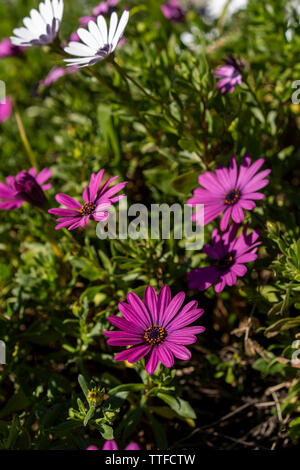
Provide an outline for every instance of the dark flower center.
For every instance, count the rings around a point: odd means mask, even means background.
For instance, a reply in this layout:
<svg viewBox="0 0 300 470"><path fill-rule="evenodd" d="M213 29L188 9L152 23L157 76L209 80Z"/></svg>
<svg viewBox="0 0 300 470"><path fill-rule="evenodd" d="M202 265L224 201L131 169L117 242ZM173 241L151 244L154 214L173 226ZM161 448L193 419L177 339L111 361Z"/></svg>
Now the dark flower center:
<svg viewBox="0 0 300 470"><path fill-rule="evenodd" d="M50 24L46 24L46 33L39 36L38 39L34 39L29 42L33 45L46 45L51 43L56 36L60 25L60 21L56 18L53 18L51 26Z"/></svg>
<svg viewBox="0 0 300 470"><path fill-rule="evenodd" d="M225 195L224 200L227 205L233 205L239 200L241 195L240 191L236 188L234 188L234 189L230 191Z"/></svg>
<svg viewBox="0 0 300 470"><path fill-rule="evenodd" d="M222 258L218 260L217 261L216 266L217 264L218 269L223 270L229 269L234 263L234 255L229 253Z"/></svg>
<svg viewBox="0 0 300 470"><path fill-rule="evenodd" d="M27 202L33 205L38 207L42 207L47 201L45 196L43 190L34 177L25 170L18 175L17 174L15 185L17 191L22 198Z"/></svg>
<svg viewBox="0 0 300 470"><path fill-rule="evenodd" d="M164 341L167 335L167 334L164 328L158 325L155 325L150 327L145 330L144 339L145 337L146 342L152 345L158 344Z"/></svg>
<svg viewBox="0 0 300 470"><path fill-rule="evenodd" d="M86 216L91 215L95 212L96 206L97 205L92 202L88 202L83 205L80 210L82 216Z"/></svg>
<svg viewBox="0 0 300 470"><path fill-rule="evenodd" d="M95 55L95 56L89 63L89 65L93 65L97 63L99 60L103 60L104 59L111 53L112 49L113 46L111 44L107 44L103 46L103 47L99 49Z"/></svg>

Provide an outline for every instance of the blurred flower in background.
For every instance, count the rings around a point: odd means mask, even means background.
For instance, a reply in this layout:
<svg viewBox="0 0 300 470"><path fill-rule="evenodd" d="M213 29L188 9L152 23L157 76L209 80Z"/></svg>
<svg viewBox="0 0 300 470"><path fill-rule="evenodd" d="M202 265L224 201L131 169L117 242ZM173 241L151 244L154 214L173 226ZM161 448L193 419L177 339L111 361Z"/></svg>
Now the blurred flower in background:
<svg viewBox="0 0 300 470"><path fill-rule="evenodd" d="M23 170L14 177L10 176L6 178L6 183L0 183L0 199L2 200L0 203L0 209L11 210L20 207L25 201L35 206L40 207L46 204L47 200L44 192L52 187L50 183L44 184L52 175L52 171L45 167L38 175L36 168L31 168L29 171Z"/></svg>
<svg viewBox="0 0 300 470"><path fill-rule="evenodd" d="M1 103L0 101L0 123L3 122L7 121L10 117L12 112L12 104L11 99L10 97L6 97L5 101Z"/></svg>
<svg viewBox="0 0 300 470"><path fill-rule="evenodd" d="M182 22L185 18L185 14L178 0L169 0L168 2L162 5L161 6L162 13L163 13L166 18L175 23L178 22Z"/></svg>
<svg viewBox="0 0 300 470"><path fill-rule="evenodd" d="M10 39L8 38L4 38L0 43L0 58L1 58L20 55L26 48L13 45Z"/></svg>
<svg viewBox="0 0 300 470"><path fill-rule="evenodd" d="M60 78L66 75L74 73L79 69L76 65L68 68L54 66L50 71L46 78L40 81L39 86L49 86Z"/></svg>
<svg viewBox="0 0 300 470"><path fill-rule="evenodd" d="M204 226L223 213L220 224L221 231L226 230L231 216L235 223L241 223L244 218L244 214L243 210L252 210L256 207L255 200L263 199L265 195L258 191L270 183L266 178L271 171L270 169L258 171L264 163L264 159L258 159L252 165L250 156L247 152L238 170L235 157L231 157L229 168L222 166L217 167L215 173L209 171L199 175L198 182L203 187L193 190L193 197L188 200L188 205L195 206L204 204L205 208L204 213ZM192 216L192 220L200 222L201 218L197 210Z"/></svg>
<svg viewBox="0 0 300 470"><path fill-rule="evenodd" d="M115 450L119 450L118 446L115 440L107 440L103 446L102 450L109 450L107 451ZM137 443L133 442L132 442L124 449L127 450L141 450ZM87 450L100 450L95 446L92 445L88 447Z"/></svg>
<svg viewBox="0 0 300 470"><path fill-rule="evenodd" d="M227 59L224 60L225 64L214 71L215 77L221 80L217 84L217 89L221 89L221 93L227 92L232 93L237 85L242 85L242 71L243 67L242 63L234 59L232 56L228 55Z"/></svg>
<svg viewBox="0 0 300 470"><path fill-rule="evenodd" d="M120 1L121 0L106 0L108 1L103 1L98 4L93 10L93 14L97 17L98 15L105 14L111 14L114 8Z"/></svg>
<svg viewBox="0 0 300 470"><path fill-rule="evenodd" d="M254 231L247 235L248 226L245 225L241 234L237 237L240 225L236 224L232 224L228 230L219 235L217 228L212 232L212 243L204 246L203 250L209 257L213 259L212 266L205 267L192 270L187 276L190 289L197 289L201 291L205 290L215 283L215 292L222 292L226 285L233 286L237 281L237 277L241 277L245 275L247 271L245 263L253 261L257 258L257 253L258 246L263 242L257 242L260 232Z"/></svg>
<svg viewBox="0 0 300 470"><path fill-rule="evenodd" d="M207 2L207 10L209 14L210 15L215 18L218 18L223 12L226 7L226 4L228 4L228 9L227 11L228 15L231 15L242 9L246 8L248 1L249 0L230 0L232 1L225 0L212 0Z"/></svg>
<svg viewBox="0 0 300 470"><path fill-rule="evenodd" d="M81 26L85 28L88 27L89 20L90 21L95 21L96 19L96 17L92 16L84 16L80 18L78 19L80 20L78 20Z"/></svg>

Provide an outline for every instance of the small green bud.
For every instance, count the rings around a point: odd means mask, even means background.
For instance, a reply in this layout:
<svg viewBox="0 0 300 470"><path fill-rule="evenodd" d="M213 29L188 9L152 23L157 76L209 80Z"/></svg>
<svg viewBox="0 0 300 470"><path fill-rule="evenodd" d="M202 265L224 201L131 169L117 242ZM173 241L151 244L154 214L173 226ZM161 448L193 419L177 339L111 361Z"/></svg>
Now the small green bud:
<svg viewBox="0 0 300 470"><path fill-rule="evenodd" d="M90 405L95 407L99 406L102 403L104 395L104 389L102 389L98 386L94 386L88 393L88 401Z"/></svg>

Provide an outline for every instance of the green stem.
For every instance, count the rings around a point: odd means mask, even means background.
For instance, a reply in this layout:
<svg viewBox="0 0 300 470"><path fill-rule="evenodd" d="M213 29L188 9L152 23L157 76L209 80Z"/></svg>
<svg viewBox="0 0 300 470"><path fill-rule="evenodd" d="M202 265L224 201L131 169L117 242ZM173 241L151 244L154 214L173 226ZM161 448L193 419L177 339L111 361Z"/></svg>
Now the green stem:
<svg viewBox="0 0 300 470"><path fill-rule="evenodd" d="M250 84L247 80L248 79L244 79L244 83L246 84L251 95L257 104L258 106L261 110L263 114L265 121L266 119L265 111L264 107L257 97L256 93L255 92Z"/></svg>
<svg viewBox="0 0 300 470"><path fill-rule="evenodd" d="M164 102L157 98L152 95L145 90L142 85L141 85L133 78L126 72L125 72L123 68L113 60L112 59L111 63L126 81L126 83L128 79L130 81L140 90L141 90L144 95L151 100L162 107L169 116L172 119L181 125L181 121L176 118L176 117L172 115L169 109Z"/></svg>
<svg viewBox="0 0 300 470"><path fill-rule="evenodd" d="M86 71L87 73L97 79L98 82L105 87L108 91L112 92L119 98L118 94L116 89L110 86L103 78L100 74L96 72L91 68L87 68Z"/></svg>
<svg viewBox="0 0 300 470"><path fill-rule="evenodd" d="M164 103L159 99L158 99L149 93L133 78L124 71L122 67L113 60L112 59L111 63L124 78L130 81L139 89L150 99L156 103L160 104L160 105L164 106Z"/></svg>
<svg viewBox="0 0 300 470"><path fill-rule="evenodd" d="M26 152L28 156L31 166L36 168L38 171L38 166L36 158L34 152L33 152L26 134L24 126L19 112L15 104L14 103L15 111L15 116L20 136Z"/></svg>

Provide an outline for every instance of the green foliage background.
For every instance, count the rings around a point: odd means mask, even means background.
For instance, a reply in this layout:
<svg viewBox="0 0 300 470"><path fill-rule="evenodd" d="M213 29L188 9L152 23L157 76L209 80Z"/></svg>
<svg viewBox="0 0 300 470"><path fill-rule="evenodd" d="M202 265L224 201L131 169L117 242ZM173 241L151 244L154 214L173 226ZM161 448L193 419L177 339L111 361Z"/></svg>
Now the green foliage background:
<svg viewBox="0 0 300 470"><path fill-rule="evenodd" d="M26 204L19 210L0 212L0 336L7 344L7 364L0 367L0 444L3 449L84 449L91 443L100 446L104 439L116 437L121 447L133 439L144 448L164 448L180 445L206 446L208 441L213 448L229 448L236 439L249 439L253 448L281 448L295 445L300 435L299 369L291 364L292 344L299 337L300 315L300 237L299 233L300 177L300 105L292 104L293 82L300 78L300 66L297 62L300 48L299 16L289 0L249 1L249 7L226 21L224 17L210 22L194 8L190 8L183 24L173 25L161 15L160 1L129 1L125 2L132 10L126 33L126 43L117 50L117 61L127 72L164 105L151 100L118 73L108 61L93 66L98 80L85 71L64 77L48 88L37 90L36 86L61 59L46 49L33 47L20 57L0 60L0 78L6 82L8 95L13 97L32 149L30 156L25 151L14 114L0 129L0 179L31 167L35 158L39 168L50 167L53 171L52 188L48 193L50 207L56 207L55 194L60 191L79 198L92 173L105 167L107 173L129 182L126 189L130 203L185 203L196 186L198 174L219 164L227 166L232 153L240 161L247 150L253 159L266 158L265 168L272 168L270 183L265 189L266 198L246 217L251 226L260 229L262 243L258 260L250 265L246 276L234 286L217 295L211 288L203 293L188 290L184 276L193 267L205 266L207 261L204 253L184 251L184 244L175 240L99 241L92 222L84 232L54 231L54 219ZM118 313L117 304L132 290L141 296L149 283L157 289L164 283L170 285L173 295L183 289L206 310L201 322L208 329L191 348L194 358L188 363L177 362L174 371L164 373L150 385L142 367L113 362L114 350L107 345L102 331L109 327L108 315ZM217 92L213 70L219 65L227 52L241 57L246 65L243 84L231 95ZM36 4L33 0L5 0L0 4L1 36L6 38ZM78 17L90 14L94 3L90 1L66 0L61 36L65 41L78 26ZM101 405L93 408L87 399L88 390L96 384L105 388L105 399ZM226 420L226 432L218 428L219 419L244 404L248 411ZM194 48L188 49L179 38L183 31L193 31ZM206 242L216 224L211 222L205 231ZM240 440L234 447L244 448Z"/></svg>

